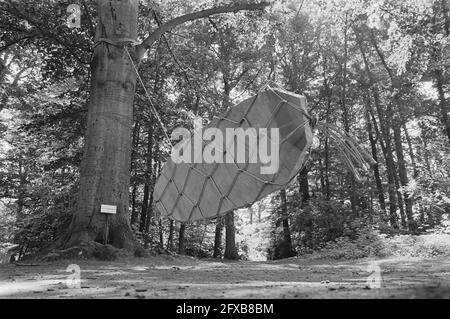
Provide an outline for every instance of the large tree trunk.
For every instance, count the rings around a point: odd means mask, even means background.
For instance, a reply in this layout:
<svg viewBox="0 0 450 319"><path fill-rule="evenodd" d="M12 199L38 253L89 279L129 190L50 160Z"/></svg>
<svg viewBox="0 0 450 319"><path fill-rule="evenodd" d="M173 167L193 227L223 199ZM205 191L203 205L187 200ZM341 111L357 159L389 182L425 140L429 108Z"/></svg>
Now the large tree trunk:
<svg viewBox="0 0 450 319"><path fill-rule="evenodd" d="M117 214L109 216L109 243L116 247L132 250L137 246L129 224L129 199L131 136L133 116L133 104L136 82L136 75L124 48L119 45L112 45L100 40L106 39L115 43L120 43L126 39L137 39L137 29L138 0L109 0L98 2L98 14L99 18L96 39L100 43L95 47L92 65L92 78L84 155L80 171L80 191L78 201L77 210L73 217L69 230L68 239L64 246L68 247L87 241L95 241L102 242L105 234L105 216L100 213L100 204L117 205ZM130 49L133 55L134 50Z"/></svg>

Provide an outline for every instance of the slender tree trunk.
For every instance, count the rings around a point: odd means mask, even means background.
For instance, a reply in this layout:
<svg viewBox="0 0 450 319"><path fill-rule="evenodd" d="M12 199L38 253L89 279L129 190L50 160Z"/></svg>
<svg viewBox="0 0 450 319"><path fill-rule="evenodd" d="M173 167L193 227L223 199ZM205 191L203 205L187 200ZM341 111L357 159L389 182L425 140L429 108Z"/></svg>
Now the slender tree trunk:
<svg viewBox="0 0 450 319"><path fill-rule="evenodd" d="M447 136L450 143L450 121L448 113L449 112L448 107L447 101L445 96L444 87L444 78L442 70L437 70L433 73L435 73L436 85L439 95L439 105L441 113L443 125Z"/></svg>
<svg viewBox="0 0 450 319"><path fill-rule="evenodd" d="M421 141L423 145L422 146L422 152L423 156L422 156L425 163L425 165L427 169L427 175L428 173L429 177L432 172L431 164L429 159L429 155L427 139L425 127L426 126L422 124L424 123L419 122L419 126L421 130Z"/></svg>
<svg viewBox="0 0 450 319"><path fill-rule="evenodd" d="M408 146L409 156L411 160L411 163L413 167L413 176L414 178L418 178L419 176L418 167L417 169L416 159L414 153L412 142L408 131L405 123L403 121L403 125L402 126L405 136Z"/></svg>
<svg viewBox="0 0 450 319"><path fill-rule="evenodd" d="M152 223L152 219L154 214L153 209L153 192L155 183L155 179L153 178L152 177L151 183L149 187L149 200L147 212L146 214L145 227L144 231L147 233L148 233L150 228L150 224Z"/></svg>
<svg viewBox="0 0 450 319"><path fill-rule="evenodd" d="M292 247L291 233L290 233L288 213L287 206L287 201L286 190L282 189L280 192L281 206L281 215L280 217L282 222L283 232L283 237L281 241L277 245L275 255L275 259L281 259L291 257L296 255Z"/></svg>
<svg viewBox="0 0 450 319"><path fill-rule="evenodd" d="M235 229L234 216L234 212L231 212L225 215L226 234L224 258L227 259L235 260L239 259L239 256L237 250L235 239Z"/></svg>
<svg viewBox="0 0 450 319"><path fill-rule="evenodd" d="M133 131L132 153L131 156L132 160L131 171L133 171L134 177L134 179L136 179L137 175L136 154L137 154L136 149L138 148L140 136L140 127L139 122L136 122ZM131 207L132 205L131 214L131 225L133 225L137 222L138 214L136 208L136 201L138 184L136 180L134 180L133 185L132 192L132 200Z"/></svg>
<svg viewBox="0 0 450 319"><path fill-rule="evenodd" d="M159 227L159 245L162 249L164 246L164 228L161 217L159 220L158 229Z"/></svg>
<svg viewBox="0 0 450 319"><path fill-rule="evenodd" d="M385 128L383 130L384 132L382 136L379 131L377 131L377 134L380 134L377 138L383 151L383 154L385 158L387 172L388 186L389 205L389 209L390 223L393 228L398 228L397 207L398 203L397 192L397 186L396 177L397 175L393 158L392 145L391 147L390 129L387 125L387 123L381 124L383 120L380 121L380 125ZM380 116L380 108L378 108L378 115L380 119L383 119ZM400 211L402 211L402 204L400 201ZM385 141L383 144L383 139Z"/></svg>
<svg viewBox="0 0 450 319"><path fill-rule="evenodd" d="M139 221L139 231L142 232L145 230L145 221L147 220L148 200L150 196L150 189L149 182L146 182L144 186L144 198L142 202L141 215Z"/></svg>
<svg viewBox="0 0 450 319"><path fill-rule="evenodd" d="M324 146L325 157L324 161L325 161L325 188L326 200L330 200L331 196L331 192L329 174L329 167L330 163L329 154L329 139L326 135L325 140L325 148ZM327 83L326 87L327 95L327 106L326 119L326 123L328 123L330 110L331 110L331 104L332 92Z"/></svg>
<svg viewBox="0 0 450 319"><path fill-rule="evenodd" d="M215 233L215 237L213 253L213 258L221 258L222 256L222 242L223 222L223 218L219 218L216 224Z"/></svg>
<svg viewBox="0 0 450 319"><path fill-rule="evenodd" d="M110 216L109 221L109 242L116 247L134 250L137 245L131 230L129 216L129 195L131 151L131 136L133 116L133 104L136 82L136 76L128 57L123 47L101 42L95 47L91 66L92 74L92 79L84 155L80 169L80 189L76 212L73 217L64 246L69 247L88 241L103 242L106 224L105 217L100 212L101 204L117 205L117 214ZM137 39L138 0L120 0L98 1L98 13L99 19L96 40L105 39L119 43L125 39ZM134 55L134 49L130 48L131 54Z"/></svg>
<svg viewBox="0 0 450 319"><path fill-rule="evenodd" d="M169 233L167 243L167 248L169 251L173 251L173 247L174 229L174 221L172 220L170 220L169 225Z"/></svg>
<svg viewBox="0 0 450 319"><path fill-rule="evenodd" d="M136 223L137 217L136 201L137 195L137 183L134 183L133 186L132 190L131 207L131 219L130 224L133 225Z"/></svg>
<svg viewBox="0 0 450 319"><path fill-rule="evenodd" d="M178 250L178 254L183 255L185 254L185 239L186 223L181 223L179 233Z"/></svg>
<svg viewBox="0 0 450 319"><path fill-rule="evenodd" d="M16 218L17 222L23 223L23 210L25 203L26 191L26 187L28 183L27 180L27 173L25 165L24 167L23 159L19 157L18 163L18 167L19 185L17 195L17 199L16 203L17 205Z"/></svg>
<svg viewBox="0 0 450 319"><path fill-rule="evenodd" d="M303 206L307 204L310 198L309 190L308 173L308 169L306 165L300 172L297 178L298 179L299 187L299 192L301 195L301 205ZM312 233L313 223L311 219L308 219L305 226L304 227L305 234L304 241L308 247L312 242ZM310 248L312 248L311 245Z"/></svg>
<svg viewBox="0 0 450 319"><path fill-rule="evenodd" d="M404 159L402 139L401 136L401 125L399 117L397 116L395 121L394 130L394 137L399 170L399 174L400 182L403 187L407 187L409 182L408 179L405 161ZM403 197L405 204L405 209L406 217L408 224L408 229L412 232L416 232L417 226L413 216L413 200L409 195L407 191L403 192Z"/></svg>
<svg viewBox="0 0 450 319"><path fill-rule="evenodd" d="M393 160L393 155L392 151L390 129L392 116L391 107L388 107L385 113L382 107L379 92L373 75L370 69L369 63L361 43L359 43L360 50L364 63L366 72L369 79L373 96L377 114L379 119L381 133L377 128L375 117L373 117L374 126L376 134L384 155L386 164L388 183L389 209L390 223L394 229L398 228L397 214L396 210L397 210L396 186L394 177L396 173L395 170L395 164Z"/></svg>
<svg viewBox="0 0 450 319"><path fill-rule="evenodd" d="M447 1L449 0L441 0L441 3L444 20L444 27L445 33L447 37L450 36L450 14L449 16L450 8L450 3Z"/></svg>
<svg viewBox="0 0 450 319"><path fill-rule="evenodd" d="M306 203L309 201L310 197L309 191L308 172L308 168L305 166L300 172L297 178L298 179L299 187L299 191L301 195L301 201L302 203Z"/></svg>
<svg viewBox="0 0 450 319"><path fill-rule="evenodd" d="M407 228L407 218L405 212L403 196L401 190L400 192L400 187L401 187L398 175L398 170L396 166L393 175L396 188L397 199L397 203L399 210L401 220L401 224L402 228Z"/></svg>
<svg viewBox="0 0 450 319"><path fill-rule="evenodd" d="M406 166L404 158L401 134L401 129L402 121L400 117L402 113L399 83L401 83L396 77L386 62L383 52L378 47L375 35L372 30L371 36L372 42L382 64L386 70L389 76L391 84L391 90L396 106L396 111L392 111L392 106L389 102L388 108L389 114L388 113L389 118L393 118L393 122L394 141L398 164L398 169L400 184L405 188L408 184L408 180ZM402 221L402 225L405 226L405 215L408 222L408 226L409 230L415 232L416 228L416 224L413 218L413 210L412 212L413 203L412 199L406 191L402 195L398 194L398 198L403 197L405 204L405 209L403 212L403 203L399 201L399 205ZM396 183L397 189L400 189L398 181Z"/></svg>
<svg viewBox="0 0 450 319"><path fill-rule="evenodd" d="M398 203L397 192L396 172L391 143L390 133L390 129L387 125L387 123L383 124L382 123L383 120L381 116L381 107L377 107L378 115L380 119L380 126L384 128L382 129L383 133L376 129L377 137L378 140L382 149L385 160L387 173L388 185L389 207L390 224L394 228L398 228L397 207ZM374 127L376 128L376 122L374 116L373 119ZM400 212L401 210L402 204L400 201Z"/></svg>
<svg viewBox="0 0 450 319"><path fill-rule="evenodd" d="M153 202L153 193L156 182L157 177L160 173L161 167L161 162L159 154L160 154L159 148L159 144L157 141L154 146L154 152L152 153L153 157L153 167L150 180L149 191L149 201L148 208L146 216L145 231L147 233L149 233L150 225L154 223L152 218L154 217Z"/></svg>
<svg viewBox="0 0 450 319"><path fill-rule="evenodd" d="M151 122L148 129L147 156L146 170L145 177L144 194L141 212L140 219L140 225L139 229L142 233L146 229L147 215L149 212L149 207L150 203L149 202L152 180L152 166L153 156L152 152L153 146L153 128Z"/></svg>
<svg viewBox="0 0 450 319"><path fill-rule="evenodd" d="M350 133L350 124L349 111L347 103L346 89L347 87L347 75L348 53L348 15L347 12L345 16L344 37L344 58L342 82L341 106L343 114L343 118L344 128L347 133ZM357 198L356 187L356 183L355 178L353 174L349 172L347 175L347 181L350 185L349 190L349 195L351 204L352 214L358 218Z"/></svg>
<svg viewBox="0 0 450 319"><path fill-rule="evenodd" d="M369 109L371 108L370 103L368 99L366 99L366 112L365 110L366 117L367 127L371 148L371 152L372 156L376 163L372 165L372 167L374 174L375 181L377 192L378 200L381 208L385 213L386 207L384 192L382 182L379 170L378 158L378 154L376 145L376 141L374 137L373 130L370 118L370 114Z"/></svg>

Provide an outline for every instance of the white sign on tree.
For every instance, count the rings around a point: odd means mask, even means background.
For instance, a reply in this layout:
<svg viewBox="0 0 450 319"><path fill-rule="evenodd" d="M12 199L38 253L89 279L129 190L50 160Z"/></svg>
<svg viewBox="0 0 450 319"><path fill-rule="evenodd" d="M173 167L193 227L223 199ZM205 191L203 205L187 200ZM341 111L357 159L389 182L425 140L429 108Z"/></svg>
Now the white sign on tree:
<svg viewBox="0 0 450 319"><path fill-rule="evenodd" d="M104 243L105 245L108 243L109 227L109 223L108 219L109 215L118 213L117 212L117 206L115 205L108 205L102 204L101 207L100 211L102 214L106 214L106 219L105 236Z"/></svg>
<svg viewBox="0 0 450 319"><path fill-rule="evenodd" d="M106 214L116 214L117 212L117 206L113 205L106 205L102 204L101 207L101 213Z"/></svg>

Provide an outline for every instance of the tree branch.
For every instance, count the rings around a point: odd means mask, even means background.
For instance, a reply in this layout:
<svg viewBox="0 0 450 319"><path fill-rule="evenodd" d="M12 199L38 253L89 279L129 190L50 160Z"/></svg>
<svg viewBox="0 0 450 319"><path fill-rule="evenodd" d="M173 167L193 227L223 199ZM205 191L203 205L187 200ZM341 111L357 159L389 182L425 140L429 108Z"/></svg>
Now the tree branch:
<svg viewBox="0 0 450 319"><path fill-rule="evenodd" d="M11 42L7 43L4 45L0 47L0 52L1 52L8 49L10 47L24 40L36 37L36 34L29 34L31 35L24 36L24 37L13 40Z"/></svg>
<svg viewBox="0 0 450 319"><path fill-rule="evenodd" d="M234 13L245 10L254 10L263 9L271 4L268 2L260 2L262 3L248 4L249 3L241 4L235 4L235 5L219 7L203 10L177 17L163 24L145 39L142 44L137 47L137 54L139 59L142 58L146 50L150 49L153 43L157 41L164 33L169 31L175 27L186 22L208 17L212 15L223 13Z"/></svg>

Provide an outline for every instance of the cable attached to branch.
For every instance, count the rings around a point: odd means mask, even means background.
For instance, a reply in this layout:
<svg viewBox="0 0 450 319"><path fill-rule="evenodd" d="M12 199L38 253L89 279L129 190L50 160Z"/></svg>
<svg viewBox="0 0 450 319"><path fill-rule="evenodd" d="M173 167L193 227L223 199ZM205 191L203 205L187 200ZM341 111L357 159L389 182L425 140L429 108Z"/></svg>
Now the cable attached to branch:
<svg viewBox="0 0 450 319"><path fill-rule="evenodd" d="M129 52L127 47L125 46L124 48L131 62L136 73L137 77L143 88L146 96L149 101L150 105L155 117L159 123L163 131L166 141L169 145L170 146L172 146L172 143L167 131L167 130L162 121L151 99L150 95L147 90L135 64Z"/></svg>

